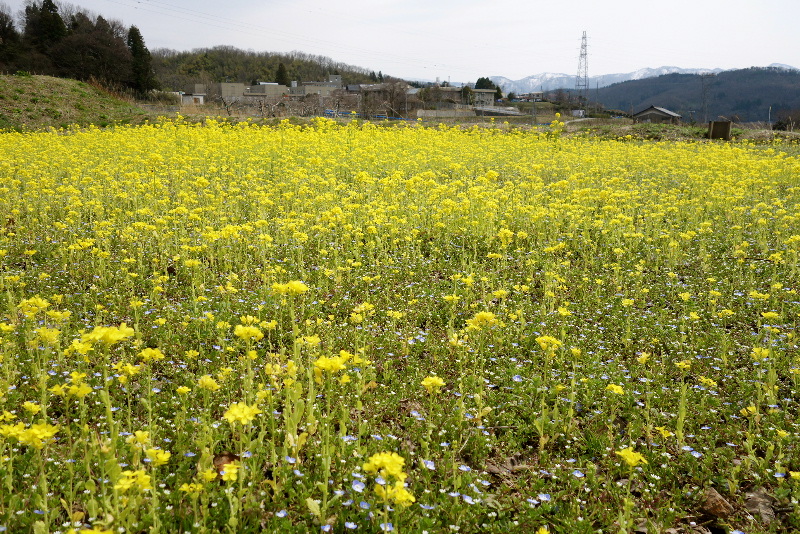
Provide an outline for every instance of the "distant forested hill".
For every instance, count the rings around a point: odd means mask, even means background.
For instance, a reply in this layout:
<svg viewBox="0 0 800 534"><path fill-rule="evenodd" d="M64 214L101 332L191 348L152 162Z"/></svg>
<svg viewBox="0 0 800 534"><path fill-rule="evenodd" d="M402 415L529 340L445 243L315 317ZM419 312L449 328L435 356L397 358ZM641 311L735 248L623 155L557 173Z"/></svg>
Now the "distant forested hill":
<svg viewBox="0 0 800 534"><path fill-rule="evenodd" d="M51 0L28 0L19 16L15 17L8 6L0 0L0 73L26 72L96 82L116 90L130 91L139 96L146 96L154 89L185 90L187 85L196 83L231 82L249 83L256 81L289 83L293 81L326 81L329 74L341 74L345 84L365 83L383 81L383 74L338 62L330 58L298 52L283 54L247 51L228 46L182 51L163 49L151 53L146 46L141 32L134 26L128 27L120 21L104 18L79 7Z"/></svg>
<svg viewBox="0 0 800 534"><path fill-rule="evenodd" d="M159 49L152 51L153 67L157 78L165 89L182 90L190 83L237 82L249 84L256 81L274 82L278 81L278 69L281 62L285 66L288 80L305 81L326 81L329 74L341 74L345 84L377 82L383 78L382 74L358 67L336 62L331 58L298 52L294 52L287 54L247 51L230 46L219 46L211 48L182 51Z"/></svg>
<svg viewBox="0 0 800 534"><path fill-rule="evenodd" d="M624 82L601 88L596 92L598 101L608 109L615 109L627 112L637 112L652 105L669 109L682 115L685 120L703 121L704 95L709 121L723 117L742 122L767 121L769 117L773 120L800 108L800 71L773 67L755 68L725 71L713 76L704 77L696 74L672 74L651 78Z"/></svg>

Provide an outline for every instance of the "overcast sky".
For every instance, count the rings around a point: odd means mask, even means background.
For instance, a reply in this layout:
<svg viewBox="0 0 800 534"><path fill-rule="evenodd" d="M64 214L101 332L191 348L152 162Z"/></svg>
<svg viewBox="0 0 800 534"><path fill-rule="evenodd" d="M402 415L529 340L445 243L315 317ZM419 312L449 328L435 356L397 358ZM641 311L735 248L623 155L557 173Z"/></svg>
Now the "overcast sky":
<svg viewBox="0 0 800 534"><path fill-rule="evenodd" d="M514 80L545 72L577 74L582 32L588 35L588 70L590 76L634 71L644 67L676 66L684 68L742 68L780 63L800 68L800 0L522 0L274 0L78 0L70 3L103 16L139 27L150 50L164 47L179 50L226 45L257 51L286 52L298 50L403 78L473 82L480 76L504 76ZM25 0L3 0L16 12L22 8Z"/></svg>

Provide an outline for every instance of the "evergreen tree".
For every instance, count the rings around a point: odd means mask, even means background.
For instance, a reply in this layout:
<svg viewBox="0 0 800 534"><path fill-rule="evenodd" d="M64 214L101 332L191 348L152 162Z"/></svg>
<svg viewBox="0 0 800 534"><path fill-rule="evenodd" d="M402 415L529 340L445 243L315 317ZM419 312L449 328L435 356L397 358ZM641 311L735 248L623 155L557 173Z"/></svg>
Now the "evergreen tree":
<svg viewBox="0 0 800 534"><path fill-rule="evenodd" d="M12 15L5 4L0 3L0 71L5 70L15 70L19 53L20 37L21 37L14 24L14 20Z"/></svg>
<svg viewBox="0 0 800 534"><path fill-rule="evenodd" d="M476 82L475 89L495 89L496 85L487 77L480 77Z"/></svg>
<svg viewBox="0 0 800 534"><path fill-rule="evenodd" d="M116 86L127 85L131 77L131 55L124 41L124 29L119 23L111 22L99 16L93 21L85 13L79 12L70 19L69 34L50 49L50 56L56 67L56 74L68 77L85 80L93 78L107 84Z"/></svg>
<svg viewBox="0 0 800 534"><path fill-rule="evenodd" d="M127 35L127 46L130 52L132 59L131 68L132 72L131 87L140 94L145 94L152 90L159 88L159 84L155 77L153 70L151 54L145 45L144 40L139 29L135 26L131 26Z"/></svg>
<svg viewBox="0 0 800 534"><path fill-rule="evenodd" d="M25 40L42 53L46 53L67 35L67 28L63 20L59 14L57 6L50 0L45 0L40 4L32 3L25 8L25 29L24 34Z"/></svg>
<svg viewBox="0 0 800 534"><path fill-rule="evenodd" d="M281 85L289 87L291 85L291 81L289 77L288 72L283 62L278 65L276 76L276 82Z"/></svg>
<svg viewBox="0 0 800 534"><path fill-rule="evenodd" d="M503 94L501 89L498 85L496 88L495 97L496 100L502 100L503 98Z"/></svg>
<svg viewBox="0 0 800 534"><path fill-rule="evenodd" d="M468 105L473 105L475 102L474 96L474 92L468 85L464 85L461 90L462 103Z"/></svg>

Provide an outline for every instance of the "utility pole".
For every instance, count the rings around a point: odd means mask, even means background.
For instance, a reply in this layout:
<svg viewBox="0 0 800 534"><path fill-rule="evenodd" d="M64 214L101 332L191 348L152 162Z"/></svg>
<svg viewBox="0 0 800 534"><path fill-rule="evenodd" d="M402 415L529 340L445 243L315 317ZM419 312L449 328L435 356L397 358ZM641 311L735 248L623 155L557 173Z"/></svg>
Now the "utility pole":
<svg viewBox="0 0 800 534"><path fill-rule="evenodd" d="M588 53L587 36L586 31L583 31L581 49L579 59L578 71L576 78L576 92L579 105L583 96L583 107L585 111L588 106L589 92L588 69Z"/></svg>
<svg viewBox="0 0 800 534"><path fill-rule="evenodd" d="M598 112L605 109L601 106L600 102L599 89L599 80L600 79L596 80L596 99L595 110Z"/></svg>
<svg viewBox="0 0 800 534"><path fill-rule="evenodd" d="M715 77L715 74L711 73L704 73L706 74L701 74L702 92L703 120L706 125L708 122L708 88L709 82L711 78Z"/></svg>

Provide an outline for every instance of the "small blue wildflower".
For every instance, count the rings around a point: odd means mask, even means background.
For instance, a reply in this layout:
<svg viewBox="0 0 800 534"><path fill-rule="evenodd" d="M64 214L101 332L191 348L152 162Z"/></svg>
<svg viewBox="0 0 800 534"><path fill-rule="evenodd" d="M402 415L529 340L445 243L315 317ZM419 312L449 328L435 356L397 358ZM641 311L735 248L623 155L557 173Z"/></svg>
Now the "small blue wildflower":
<svg viewBox="0 0 800 534"><path fill-rule="evenodd" d="M369 503L365 501L361 501L359 504L360 507L365 510L369 510L370 509L370 505Z"/></svg>
<svg viewBox="0 0 800 534"><path fill-rule="evenodd" d="M576 469L571 474L577 478L581 478L585 476L581 471Z"/></svg>
<svg viewBox="0 0 800 534"><path fill-rule="evenodd" d="M345 528L353 530L358 528L358 526L356 523L350 522L345 522Z"/></svg>
<svg viewBox="0 0 800 534"><path fill-rule="evenodd" d="M288 514L286 510L280 510L280 511L276 513L276 515L277 517L282 518L286 517Z"/></svg>
<svg viewBox="0 0 800 534"><path fill-rule="evenodd" d="M361 493L366 487L366 485L362 482L358 480L354 480L352 483L352 489L357 492Z"/></svg>

